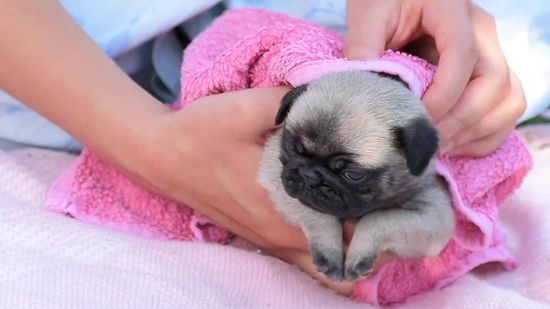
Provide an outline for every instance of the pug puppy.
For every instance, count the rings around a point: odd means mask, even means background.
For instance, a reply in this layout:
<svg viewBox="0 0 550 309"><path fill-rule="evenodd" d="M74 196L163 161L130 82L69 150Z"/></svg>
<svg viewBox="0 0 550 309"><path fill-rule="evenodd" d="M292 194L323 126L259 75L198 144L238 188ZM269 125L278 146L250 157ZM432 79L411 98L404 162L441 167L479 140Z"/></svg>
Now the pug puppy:
<svg viewBox="0 0 550 309"><path fill-rule="evenodd" d="M267 191L276 208L289 223L301 228L309 241L311 254L318 271L333 280L354 281L370 273L379 254L384 251L390 251L401 257L414 258L439 254L451 238L455 225L454 213L446 186L435 171L432 160L440 142L423 105L402 81L389 75L358 71L351 71L325 76L307 85L300 86L290 91L283 99L275 124L285 124L268 138L257 178ZM345 258L342 230L342 219L359 219Z"/></svg>

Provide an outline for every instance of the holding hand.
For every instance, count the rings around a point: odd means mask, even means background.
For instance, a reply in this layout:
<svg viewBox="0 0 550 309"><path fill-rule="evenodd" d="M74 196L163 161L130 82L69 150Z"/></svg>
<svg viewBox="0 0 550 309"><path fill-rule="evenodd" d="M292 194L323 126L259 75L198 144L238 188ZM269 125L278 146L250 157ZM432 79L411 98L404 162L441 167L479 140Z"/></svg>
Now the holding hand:
<svg viewBox="0 0 550 309"><path fill-rule="evenodd" d="M153 190L190 205L212 219L217 223L256 245L267 252L297 266L316 279L339 292L346 294L351 293L352 283L346 282L331 282L318 273L313 264L308 244L301 230L288 224L274 209L265 189L258 184L257 179L258 168L264 149L265 137L274 127L274 120L282 98L290 90L286 87L246 89L245 90L208 96L199 99L177 112L170 112L156 118L149 126L154 129L145 161L141 161L138 166L130 166L128 170L139 171L140 175L134 175L133 180ZM351 224L348 228L348 236L353 231Z"/></svg>
<svg viewBox="0 0 550 309"><path fill-rule="evenodd" d="M0 26L9 30L0 33L0 59L4 60L0 72L0 87L71 134L89 149L140 185L186 204L270 253L298 266L312 276L343 293L350 294L352 284L327 282L314 268L305 237L300 230L287 224L273 208L265 190L257 183L257 169L263 150L264 136L271 130L282 98L288 89L284 87L253 89L204 97L178 112L173 112L138 86L110 59L100 50L56 0L11 0L0 2Z"/></svg>
<svg viewBox="0 0 550 309"><path fill-rule="evenodd" d="M516 122L525 110L526 104L522 88L515 74L510 70L498 43L494 18L481 8L469 1L441 0L436 1L420 0L348 0L348 24L349 32L344 53L348 58L357 59L380 56L385 49L399 50L405 48L411 48L418 55L439 65L432 84L424 95L423 100L443 140L441 151L456 155L482 156L491 152L500 145L511 131L515 128Z"/></svg>

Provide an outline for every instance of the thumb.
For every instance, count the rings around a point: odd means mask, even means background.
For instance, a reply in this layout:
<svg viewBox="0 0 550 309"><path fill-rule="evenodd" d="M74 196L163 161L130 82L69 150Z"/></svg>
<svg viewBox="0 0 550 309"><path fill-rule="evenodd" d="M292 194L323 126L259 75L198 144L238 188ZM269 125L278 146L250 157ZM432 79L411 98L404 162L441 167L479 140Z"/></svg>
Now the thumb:
<svg viewBox="0 0 550 309"><path fill-rule="evenodd" d="M224 128L226 134L248 141L262 139L268 131L275 128L275 119L283 97L291 89L288 87L273 87L271 88L255 88L217 94L202 98L199 100L209 101L211 105L209 110L204 110L204 113L210 113L209 118L219 126Z"/></svg>
<svg viewBox="0 0 550 309"><path fill-rule="evenodd" d="M347 4L347 19L348 31L344 48L344 56L349 59L362 59L380 56L383 52L389 39L390 26L396 7L393 1L365 0L349 0Z"/></svg>
<svg viewBox="0 0 550 309"><path fill-rule="evenodd" d="M282 100L285 94L286 94L292 89L285 86L280 87L266 88L258 88L246 90L248 94L246 101L241 101L247 106L243 106L247 113L242 120L246 122L249 130L250 136L255 137L262 136L270 130L275 129L275 119L281 105Z"/></svg>

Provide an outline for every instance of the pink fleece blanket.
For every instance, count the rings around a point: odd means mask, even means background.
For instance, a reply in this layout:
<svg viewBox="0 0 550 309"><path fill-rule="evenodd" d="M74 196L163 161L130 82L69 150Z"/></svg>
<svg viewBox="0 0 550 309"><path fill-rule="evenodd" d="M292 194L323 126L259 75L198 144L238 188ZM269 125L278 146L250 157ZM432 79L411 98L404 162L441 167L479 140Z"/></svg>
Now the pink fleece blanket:
<svg viewBox="0 0 550 309"><path fill-rule="evenodd" d="M335 32L280 14L252 9L229 11L192 43L186 51L182 71L182 95L178 106L182 107L201 97L211 94L250 88L305 83L327 73L344 70L357 69L386 72L400 76L419 97L430 83L434 68L424 61L405 55L388 51L381 58L355 62L342 59L342 37ZM381 270L356 284L352 296L358 300L378 304L401 302L413 295L443 287L475 267L488 262L501 262L508 269L515 267L515 261L505 248L505 236L497 220L498 207L521 183L532 163L528 152L514 132L494 153L478 159L439 157L437 164L438 171L448 182L457 219L457 227L453 238L439 256L412 260L399 259L384 266ZM185 205L171 201L135 186L92 153L84 152L78 160L58 179L49 192L47 203L49 209L71 215L80 220L104 225L142 235L165 239L216 241L224 244L231 239L231 234Z"/></svg>

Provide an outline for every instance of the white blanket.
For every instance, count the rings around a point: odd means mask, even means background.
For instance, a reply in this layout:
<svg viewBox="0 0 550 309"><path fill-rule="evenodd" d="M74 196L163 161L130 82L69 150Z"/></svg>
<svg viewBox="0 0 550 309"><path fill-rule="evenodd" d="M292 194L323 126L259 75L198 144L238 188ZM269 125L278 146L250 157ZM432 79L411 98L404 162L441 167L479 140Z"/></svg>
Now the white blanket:
<svg viewBox="0 0 550 309"><path fill-rule="evenodd" d="M284 308L364 308L370 306L358 303L323 288L295 267L260 253L240 239L230 246L211 244L151 240L108 230L102 227L85 224L68 217L48 212L41 205L49 184L73 159L71 155L35 149L0 152L0 308L228 308L257 307ZM443 290L414 297L404 307L453 308L542 308L550 305L550 127L534 127L522 132L534 153L535 167L518 193L503 206L501 214L509 236L509 245L521 265L514 272L506 272L496 265L485 265Z"/></svg>

